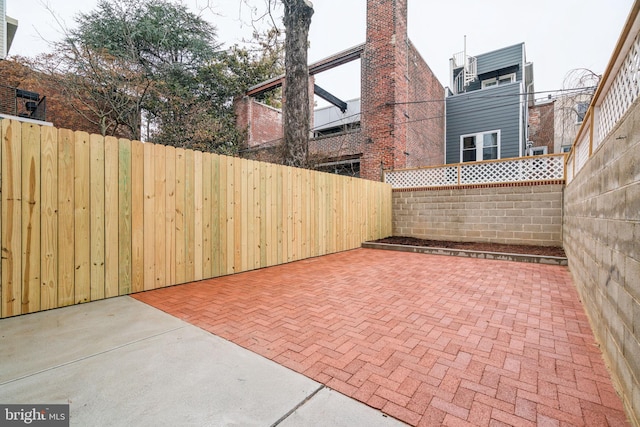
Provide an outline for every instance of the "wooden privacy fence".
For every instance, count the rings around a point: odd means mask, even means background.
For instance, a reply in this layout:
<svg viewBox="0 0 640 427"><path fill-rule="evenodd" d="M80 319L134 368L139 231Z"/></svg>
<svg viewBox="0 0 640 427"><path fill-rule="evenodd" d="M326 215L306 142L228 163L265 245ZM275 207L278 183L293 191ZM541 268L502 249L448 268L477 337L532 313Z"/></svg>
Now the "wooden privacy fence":
<svg viewBox="0 0 640 427"><path fill-rule="evenodd" d="M0 317L7 317L147 290L269 266L358 247L362 241L388 236L391 232L391 187L387 184L166 146L103 136L1 119L1 240L2 248Z"/></svg>

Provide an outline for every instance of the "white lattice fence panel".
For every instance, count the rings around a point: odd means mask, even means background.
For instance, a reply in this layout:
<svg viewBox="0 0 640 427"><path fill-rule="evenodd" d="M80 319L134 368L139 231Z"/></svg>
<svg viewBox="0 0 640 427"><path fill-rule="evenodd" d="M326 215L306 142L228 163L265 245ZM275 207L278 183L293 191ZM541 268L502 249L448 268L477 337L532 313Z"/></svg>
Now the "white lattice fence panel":
<svg viewBox="0 0 640 427"><path fill-rule="evenodd" d="M577 173L584 165L587 161L589 157L589 140L588 133L585 133L575 146L575 172Z"/></svg>
<svg viewBox="0 0 640 427"><path fill-rule="evenodd" d="M450 186L457 185L457 166L451 166L445 167L418 169L411 170L391 171L385 173L385 182L391 184L393 188L437 187L442 186Z"/></svg>
<svg viewBox="0 0 640 427"><path fill-rule="evenodd" d="M564 155L553 155L551 156L537 156L499 161L466 163L454 166L408 170L390 171L385 173L385 182L391 184L393 188L437 187L476 184L506 183L513 182L559 180L564 179ZM460 181L458 184L458 171L460 167Z"/></svg>
<svg viewBox="0 0 640 427"><path fill-rule="evenodd" d="M594 150L603 141L622 116L624 115L632 103L637 99L640 94L640 35L638 35L634 41L617 74L608 92L600 105L598 133L594 143Z"/></svg>
<svg viewBox="0 0 640 427"><path fill-rule="evenodd" d="M487 163L481 162L461 165L461 184L469 184L496 183L518 181L517 177L520 176L521 164L516 161L505 161L501 162L491 162Z"/></svg>
<svg viewBox="0 0 640 427"><path fill-rule="evenodd" d="M536 157L532 157L521 160L522 164L522 175L520 181L534 181L557 180L564 179L564 156L552 157Z"/></svg>
<svg viewBox="0 0 640 427"><path fill-rule="evenodd" d="M564 178L564 167L563 156L555 157L532 157L496 162L480 162L461 165L461 184L505 183L513 182L532 181L556 180Z"/></svg>

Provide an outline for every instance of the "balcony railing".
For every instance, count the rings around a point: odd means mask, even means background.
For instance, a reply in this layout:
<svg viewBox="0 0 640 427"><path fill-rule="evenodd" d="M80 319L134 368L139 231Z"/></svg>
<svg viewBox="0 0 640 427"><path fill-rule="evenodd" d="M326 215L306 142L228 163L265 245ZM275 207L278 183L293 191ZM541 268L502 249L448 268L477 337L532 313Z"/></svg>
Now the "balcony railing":
<svg viewBox="0 0 640 427"><path fill-rule="evenodd" d="M38 93L8 86L0 85L0 114L4 114L12 116L21 117L42 121L46 121L46 97L41 97Z"/></svg>
<svg viewBox="0 0 640 427"><path fill-rule="evenodd" d="M526 183L552 181L564 181L565 154L551 154L553 155L534 156L487 161L463 163L423 168L388 171L384 172L384 181L391 184L393 188L431 188L489 184Z"/></svg>

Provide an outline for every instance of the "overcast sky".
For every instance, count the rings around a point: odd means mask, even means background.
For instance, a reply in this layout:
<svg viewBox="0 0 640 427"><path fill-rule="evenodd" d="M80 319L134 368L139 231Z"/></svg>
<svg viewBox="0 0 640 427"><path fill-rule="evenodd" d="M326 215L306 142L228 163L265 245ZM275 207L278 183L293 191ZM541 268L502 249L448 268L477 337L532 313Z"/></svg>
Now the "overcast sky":
<svg viewBox="0 0 640 427"><path fill-rule="evenodd" d="M535 88L537 92L561 89L567 71L577 68L588 68L599 74L604 71L634 0L538 0L526 2L511 0L408 0L408 30L410 38L443 85L449 86L449 58L455 53L463 50L465 34L467 38L467 54L476 55L525 41L527 61L534 63ZM74 17L79 12L88 12L96 7L97 0L7 0L7 14L19 20L19 27L10 52L11 55L34 56L48 50L47 40L57 40L60 36L60 31L44 5L48 4L68 27L74 27ZM311 23L309 59L310 63L364 42L366 19L366 0L313 0L315 12ZM230 46L251 35L250 14L246 7L242 7L240 0L187 0L183 2L218 28L218 41ZM360 97L359 65L358 61L316 76L318 84L344 100ZM263 5L266 0L251 0L258 5ZM211 4L211 10L202 10L207 4Z"/></svg>

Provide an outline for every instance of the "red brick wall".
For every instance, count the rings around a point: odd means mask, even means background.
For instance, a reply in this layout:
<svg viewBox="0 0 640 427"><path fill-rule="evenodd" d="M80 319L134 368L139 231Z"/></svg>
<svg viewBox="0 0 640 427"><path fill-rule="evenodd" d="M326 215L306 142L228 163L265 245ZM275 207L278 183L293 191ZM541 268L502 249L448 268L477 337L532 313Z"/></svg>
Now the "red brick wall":
<svg viewBox="0 0 640 427"><path fill-rule="evenodd" d="M538 147L547 146L548 154L554 153L554 102L550 102L545 104L530 106L529 109L529 140L533 141L533 146Z"/></svg>
<svg viewBox="0 0 640 427"><path fill-rule="evenodd" d="M279 110L261 103L250 97L246 96L236 101L237 126L242 129L247 129L247 147L252 148L262 144L270 145L280 140L283 136L282 119L282 112Z"/></svg>
<svg viewBox="0 0 640 427"><path fill-rule="evenodd" d="M404 119L408 122L406 150L408 154L405 167L415 167L439 165L444 163L444 129L445 125L444 94L444 88L414 46L409 44L409 101L414 102L407 105L408 118Z"/></svg>
<svg viewBox="0 0 640 427"><path fill-rule="evenodd" d="M361 177L376 180L381 180L381 169L401 168L406 166L407 122L409 93L407 61L408 44L407 31L407 0L368 0L367 5L367 24L366 45L361 59L362 127L367 147L362 156Z"/></svg>

